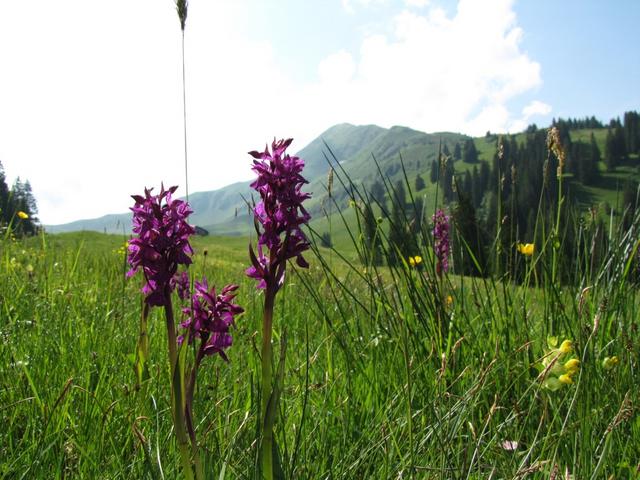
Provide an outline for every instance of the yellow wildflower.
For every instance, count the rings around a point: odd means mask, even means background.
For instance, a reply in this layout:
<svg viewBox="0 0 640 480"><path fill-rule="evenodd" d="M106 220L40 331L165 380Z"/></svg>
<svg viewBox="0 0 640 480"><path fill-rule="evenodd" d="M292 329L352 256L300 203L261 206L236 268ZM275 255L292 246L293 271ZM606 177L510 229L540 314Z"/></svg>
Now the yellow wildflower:
<svg viewBox="0 0 640 480"><path fill-rule="evenodd" d="M422 263L422 257L420 256L415 256L413 257L409 257L409 264L411 267L415 267L420 264Z"/></svg>
<svg viewBox="0 0 640 480"><path fill-rule="evenodd" d="M569 358L569 356L574 349L572 340L566 339L557 347L558 341L558 337L547 337L547 343L549 347L541 363L540 367L544 373L545 377L542 385L549 390L554 391L558 390L565 385L570 385L574 383L573 378L578 372L580 368L580 360L576 358Z"/></svg>
<svg viewBox="0 0 640 480"><path fill-rule="evenodd" d="M526 256L531 256L535 253L534 252L535 247L533 243L529 243L525 244L519 243L517 247L518 252Z"/></svg>
<svg viewBox="0 0 640 480"><path fill-rule="evenodd" d="M29 217L30 216L26 213L22 211L18 211L17 214L18 217L22 219L28 219Z"/></svg>
<svg viewBox="0 0 640 480"><path fill-rule="evenodd" d="M578 359L573 358L569 360L564 364L565 371L566 369L567 374L572 375L576 373L578 371L580 362Z"/></svg>
<svg viewBox="0 0 640 480"><path fill-rule="evenodd" d="M609 370L615 367L619 361L619 360L617 356L613 356L611 357L607 357L603 360L602 365L605 370Z"/></svg>
<svg viewBox="0 0 640 480"><path fill-rule="evenodd" d="M566 373L568 374L564 374L558 377L558 380L563 384L568 384L566 385L573 384L573 381L570 374Z"/></svg>
<svg viewBox="0 0 640 480"><path fill-rule="evenodd" d="M453 297L450 295L449 294L446 298L446 302L447 306L451 306L453 303Z"/></svg>
<svg viewBox="0 0 640 480"><path fill-rule="evenodd" d="M128 252L129 242L127 241L125 241L124 245L114 250L114 254L115 253L119 255L123 255L127 253Z"/></svg>
<svg viewBox="0 0 640 480"><path fill-rule="evenodd" d="M566 354L572 352L573 348L573 342L570 340L564 340L561 345L560 344L559 350L561 353Z"/></svg>

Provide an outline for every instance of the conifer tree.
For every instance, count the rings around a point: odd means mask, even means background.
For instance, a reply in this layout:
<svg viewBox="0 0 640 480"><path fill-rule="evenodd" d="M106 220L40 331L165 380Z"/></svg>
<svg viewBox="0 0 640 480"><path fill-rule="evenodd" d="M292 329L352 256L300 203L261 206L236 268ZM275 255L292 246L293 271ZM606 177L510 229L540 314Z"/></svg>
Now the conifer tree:
<svg viewBox="0 0 640 480"><path fill-rule="evenodd" d="M443 170L441 177L441 186L443 193L443 197L446 204L454 200L454 192L453 188L454 174L453 159L449 156L444 162Z"/></svg>
<svg viewBox="0 0 640 480"><path fill-rule="evenodd" d="M618 124L614 130L613 136L616 154L619 163L625 162L627 155L627 151L625 139L624 130L621 124Z"/></svg>
<svg viewBox="0 0 640 480"><path fill-rule="evenodd" d="M13 232L20 235L37 233L38 223L37 216L38 210L36 201L29 181L22 182L19 176L17 177L10 190L6 182L6 177L2 163L0 161L0 224L7 225L11 223L13 226ZM27 217L19 216L17 212L22 212Z"/></svg>
<svg viewBox="0 0 640 480"><path fill-rule="evenodd" d="M380 206L382 213L385 217L389 215L388 214L385 197L385 189L382 183L377 179L372 185L370 191L370 196L372 201Z"/></svg>
<svg viewBox="0 0 640 480"><path fill-rule="evenodd" d="M599 148L595 139L594 133L592 132L590 136L590 144L592 160L596 162L596 164L601 161L601 153Z"/></svg>
<svg viewBox="0 0 640 480"><path fill-rule="evenodd" d="M454 245L453 253L454 257L454 265L456 265L456 273L467 275L481 276L486 273L485 249L486 242L485 235L477 220L475 209L472 204L470 195L465 192L458 191L458 200L453 212L453 221L455 226Z"/></svg>
<svg viewBox="0 0 640 480"><path fill-rule="evenodd" d="M402 257L407 258L410 254L408 247L409 243L408 238L406 211L406 194L403 180L399 180L395 185L394 191L392 193L392 201L391 212L389 220L389 232L388 236L389 244L389 261L395 265L399 263Z"/></svg>
<svg viewBox="0 0 640 480"><path fill-rule="evenodd" d="M435 159L431 162L430 173L430 179L431 183L435 184L437 182L438 178L438 163Z"/></svg>
<svg viewBox="0 0 640 480"><path fill-rule="evenodd" d="M454 160L460 160L462 157L461 147L459 142L458 141L455 145L453 155Z"/></svg>
<svg viewBox="0 0 640 480"><path fill-rule="evenodd" d="M581 183L588 185L593 185L598 176L597 157L594 157L593 150L593 144L588 145L580 141L572 143L570 154L571 162L571 171Z"/></svg>
<svg viewBox="0 0 640 480"><path fill-rule="evenodd" d="M33 194L31 186L29 180L26 180L23 187L23 193L26 207L31 219L35 221L38 213L38 209L36 200Z"/></svg>
<svg viewBox="0 0 640 480"><path fill-rule="evenodd" d="M636 111L630 111L624 113L624 133L627 153L636 153L640 151L640 117Z"/></svg>
<svg viewBox="0 0 640 480"><path fill-rule="evenodd" d="M605 143L605 156L604 160L608 171L613 171L617 165L619 160L617 154L616 143L613 135L611 129L608 129L606 138Z"/></svg>
<svg viewBox="0 0 640 480"><path fill-rule="evenodd" d="M469 198L471 202L472 188L472 178L471 174L469 170L467 170L464 175L463 180L462 188L464 192L465 195L469 197Z"/></svg>
<svg viewBox="0 0 640 480"><path fill-rule="evenodd" d="M423 190L425 187L426 186L424 180L419 173L416 177L415 182L415 188L416 192Z"/></svg>
<svg viewBox="0 0 640 480"><path fill-rule="evenodd" d="M475 164L472 171L471 194L471 198L474 208L478 208L482 202L482 197L484 193L480 181L479 170Z"/></svg>
<svg viewBox="0 0 640 480"><path fill-rule="evenodd" d="M467 139L464 144L462 158L465 163L476 163L478 160L478 154L475 145L474 141L471 139Z"/></svg>
<svg viewBox="0 0 640 480"><path fill-rule="evenodd" d="M35 199L33 196L30 184L27 180L24 184L18 176L12 187L9 197L8 211L12 218L16 216L18 212L22 212L26 214L28 218L21 218L19 222L14 220L14 232L20 235L26 234L31 236L37 232L37 220L35 216L37 213L37 208Z"/></svg>
<svg viewBox="0 0 640 480"><path fill-rule="evenodd" d="M8 186L6 182L6 178L3 165L0 161L0 224L3 223L7 224L11 218L8 214L9 190Z"/></svg>
<svg viewBox="0 0 640 480"><path fill-rule="evenodd" d="M491 174L488 162L484 161L480 163L479 180L479 187L480 191L484 193L488 189L489 185L489 181Z"/></svg>

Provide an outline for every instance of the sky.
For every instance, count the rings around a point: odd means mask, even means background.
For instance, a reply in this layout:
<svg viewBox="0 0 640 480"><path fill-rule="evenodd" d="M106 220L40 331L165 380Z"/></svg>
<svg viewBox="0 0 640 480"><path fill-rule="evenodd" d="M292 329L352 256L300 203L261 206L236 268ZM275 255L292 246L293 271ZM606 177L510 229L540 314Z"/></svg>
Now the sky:
<svg viewBox="0 0 640 480"><path fill-rule="evenodd" d="M640 110L640 51L637 47L640 6L639 1L563 0L190 0L185 36L188 184L190 192L211 190L252 178L249 150L260 150L275 138L294 138L293 153L336 123L400 125L427 132L451 131L474 135L522 131L528 124L548 125L552 118L592 116L607 121L629 110ZM0 158L8 180L29 180L37 201L41 223L55 224L127 211L133 202L129 195L141 193L146 186L179 185L178 193L185 195L181 34L173 0L19 0L0 0Z"/></svg>

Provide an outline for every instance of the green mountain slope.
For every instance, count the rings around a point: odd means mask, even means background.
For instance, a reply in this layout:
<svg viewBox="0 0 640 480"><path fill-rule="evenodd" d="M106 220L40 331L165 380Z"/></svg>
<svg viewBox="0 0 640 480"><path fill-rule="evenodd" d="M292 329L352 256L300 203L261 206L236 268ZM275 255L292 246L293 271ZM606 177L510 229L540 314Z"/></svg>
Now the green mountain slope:
<svg viewBox="0 0 640 480"><path fill-rule="evenodd" d="M305 175L309 182L304 191L312 192L312 199L306 204L314 219L312 225L319 231L327 231L335 229L326 217L327 195L326 187L329 168L328 160L337 161L357 186L369 187L383 176L395 182L403 177L403 164L413 194L424 200L425 211L431 211L435 202L436 186L429 181L429 172L440 148L453 152L457 143L461 145L470 137L459 134L447 132L429 134L405 127L397 126L387 129L373 125L357 126L344 123L331 127L297 153L305 162ZM194 224L204 227L212 234L225 235L246 235L253 229L253 222L245 201L251 199L252 191L248 182L239 182L214 191L200 192L190 195L190 203L194 211L191 218ZM608 173L603 162L598 165L602 176L596 186L575 185L574 190L581 204L586 207L603 201L615 206L622 182L630 178L640 178L638 168L634 166L638 159L632 155L630 165L623 165ZM93 219L82 220L63 225L47 226L49 233L88 230L112 233L122 233L130 228L130 212ZM491 164L496 150L497 134L473 139L480 159ZM588 141L593 132L600 151L604 153L607 128L570 131L572 140ZM348 208L347 195L335 181L333 195L339 207L332 206L331 213L335 216L341 210ZM456 176L460 181L466 172L479 165L456 161L454 165ZM426 184L419 192L414 189L415 178L420 173ZM526 133L515 135L515 141L522 144L526 141ZM339 231L332 231L332 236L342 237ZM354 216L346 212L348 219Z"/></svg>
<svg viewBox="0 0 640 480"><path fill-rule="evenodd" d="M312 211L318 212L326 191L325 187L329 169L327 157L332 158L331 152L351 177L368 186L379 176L374 165L372 155L376 157L385 175L395 177L401 174L399 154L406 160L408 173L415 176L418 168L425 168L428 160L435 158L440 138L452 145L464 136L454 134L428 134L404 127L394 127L386 129L373 125L357 126L345 123L331 127L297 153L305 162L305 175L310 184L304 189L314 194L307 207ZM248 187L250 182L239 182L213 191L193 193L189 199L194 213L191 218L194 224L202 226L212 233L226 235L248 234L252 226L245 199L251 199L252 190ZM130 213L108 215L94 219L81 220L61 225L47 225L46 230L52 233L87 230L121 233L130 226Z"/></svg>

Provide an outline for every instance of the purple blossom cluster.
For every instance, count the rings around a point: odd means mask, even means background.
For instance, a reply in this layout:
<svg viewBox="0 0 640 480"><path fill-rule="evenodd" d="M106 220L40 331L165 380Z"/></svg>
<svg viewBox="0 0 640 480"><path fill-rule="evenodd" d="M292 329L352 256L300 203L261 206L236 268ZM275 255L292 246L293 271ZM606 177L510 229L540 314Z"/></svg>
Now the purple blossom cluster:
<svg viewBox="0 0 640 480"><path fill-rule="evenodd" d="M241 314L245 310L238 305L232 303L236 295L237 285L230 284L223 288L220 294L216 294L215 286L209 289L207 279L203 278L202 282L196 281L194 287L195 292L192 296L191 306L183 308L183 313L187 315L187 319L181 323L181 327L187 330L190 345L196 337L201 340L201 352L198 356L218 354L226 361L227 357L224 350L232 345L232 338L228 330L234 323L234 316ZM185 336L180 336L177 342L182 343Z"/></svg>
<svg viewBox="0 0 640 480"><path fill-rule="evenodd" d="M170 281L170 287L172 291L175 289L177 290L178 297L183 301L189 297L190 289L190 281L188 273L185 270L180 273L176 273Z"/></svg>
<svg viewBox="0 0 640 480"><path fill-rule="evenodd" d="M438 209L432 218L434 225L433 231L434 243L434 248L437 261L436 266L436 273L440 276L443 272L447 272L449 266L448 261L450 253L450 247L449 226L450 217L446 215L442 209Z"/></svg>
<svg viewBox="0 0 640 480"><path fill-rule="evenodd" d="M192 263L190 256L193 252L188 239L196 231L187 222L187 218L192 212L186 202L171 198L178 186L165 190L162 185L159 195L151 195L152 189L145 189L145 196L136 195L132 196L136 203L131 209L133 213L133 232L138 236L130 240L128 262L132 266L126 276L131 276L139 270L143 272L146 282L142 289L147 304L154 306L167 305L175 284L172 280L177 271L179 265L188 265Z"/></svg>
<svg viewBox="0 0 640 480"><path fill-rule="evenodd" d="M258 288L270 288L276 291L283 283L286 264L287 260L295 257L298 265L305 268L309 265L301 254L309 248L309 242L300 227L309 221L310 216L302 205L303 201L310 198L310 194L301 192L302 185L308 183L301 173L305 162L298 157L289 155L285 153L293 139L273 141L271 153L267 145L264 152L253 151L248 153L254 157L252 170L259 176L250 186L260 194L261 201L255 205L254 211L256 226L259 236L257 246L257 256L250 247L250 254L252 265L246 272L249 277L259 280Z"/></svg>

